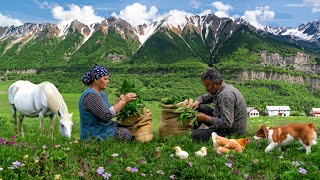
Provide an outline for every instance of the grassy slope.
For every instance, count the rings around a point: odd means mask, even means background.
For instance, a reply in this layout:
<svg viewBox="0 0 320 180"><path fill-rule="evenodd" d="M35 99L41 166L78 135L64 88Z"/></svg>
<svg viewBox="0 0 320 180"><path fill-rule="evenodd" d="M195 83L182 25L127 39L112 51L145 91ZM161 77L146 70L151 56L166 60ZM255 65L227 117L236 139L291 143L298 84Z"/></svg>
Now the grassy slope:
<svg viewBox="0 0 320 180"><path fill-rule="evenodd" d="M199 179L222 179L226 178L235 179L245 179L249 175L252 179L301 178L314 179L320 168L318 163L320 159L318 155L320 152L319 145L312 148L312 153L306 157L304 151L299 151L294 148L299 146L295 143L286 147L283 154L277 151L267 155L264 153L264 149L267 145L265 141L257 142L250 142L242 154L237 154L233 153L229 156L217 156L212 147L211 141L204 143L194 143L189 135L177 137L160 138L156 132L154 140L148 143L126 142L119 143L112 140L104 143L92 141L87 143L81 141L79 144L71 142L79 139L79 116L77 105L80 94L63 94L70 112L74 112L74 126L71 141L60 137L59 133L57 119L55 125L55 139L53 142L49 136L49 124L48 119L45 121L46 133L43 137L39 137L39 120L27 118L24 127L26 138L18 137L15 138L17 146L7 145L0 145L0 168L4 168L0 173L0 178L5 179L33 178L40 179L44 177L52 179L59 173L63 179L103 179L97 175L96 171L98 167L104 167L106 172L111 173L113 179L145 179L139 173L144 173L149 178L164 179L168 179L170 175L174 175L178 178L183 179L190 178ZM260 117L248 119L248 137L252 137L259 124L264 123L268 125L276 125L285 124L293 122L314 122L320 128L320 123L319 119L307 117ZM0 137L9 140L14 131L14 127L10 120L11 109L7 102L7 94L0 94ZM153 128L157 132L161 116L161 112L157 102L151 102L147 105L151 110L153 114ZM173 146L179 146L190 153L189 160L181 160L175 157L170 157L173 152ZM206 158L201 158L194 156L194 152L200 149L203 146L208 147L208 154ZM297 167L292 164L293 160L299 162L301 167L308 171L307 175L300 174ZM7 168L15 161L23 162L26 165L13 170ZM138 167L138 173L126 173L125 167ZM159 146L161 150L160 158L156 158L154 149ZM112 104L117 98L111 95L109 98ZM233 163L231 168L227 167L224 163ZM28 146L23 146L21 142L27 142ZM111 157L115 153L120 155L117 157ZM7 87L1 85L1 91ZM25 154L29 156L27 159L24 158ZM41 160L36 164L34 160ZM160 169L164 174L159 174ZM53 147L58 144L58 148ZM189 166L191 161L192 167ZM277 158L281 156L284 158Z"/></svg>

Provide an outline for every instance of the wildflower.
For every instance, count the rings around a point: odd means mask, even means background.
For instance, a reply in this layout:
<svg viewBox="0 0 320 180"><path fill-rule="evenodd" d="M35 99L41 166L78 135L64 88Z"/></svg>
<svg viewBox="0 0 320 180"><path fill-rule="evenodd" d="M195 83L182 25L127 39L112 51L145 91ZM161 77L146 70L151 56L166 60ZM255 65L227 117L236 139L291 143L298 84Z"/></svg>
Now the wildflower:
<svg viewBox="0 0 320 180"><path fill-rule="evenodd" d="M2 171L4 169L0 167L0 171Z"/></svg>
<svg viewBox="0 0 320 180"><path fill-rule="evenodd" d="M192 162L190 162L188 163L189 167L192 167L193 163L192 165Z"/></svg>
<svg viewBox="0 0 320 180"><path fill-rule="evenodd" d="M79 144L80 143L76 140L72 142L75 144Z"/></svg>
<svg viewBox="0 0 320 180"><path fill-rule="evenodd" d="M11 137L10 135L10 139L14 139L15 137L13 134Z"/></svg>
<svg viewBox="0 0 320 180"><path fill-rule="evenodd" d="M22 141L22 145L25 147L28 146L28 143L24 141L23 143Z"/></svg>
<svg viewBox="0 0 320 180"><path fill-rule="evenodd" d="M244 174L244 177L249 180L251 179L251 176L248 174Z"/></svg>
<svg viewBox="0 0 320 180"><path fill-rule="evenodd" d="M283 155L281 155L277 157L280 159L283 159Z"/></svg>
<svg viewBox="0 0 320 180"><path fill-rule="evenodd" d="M128 158L129 155L126 153L125 155L124 153L124 157Z"/></svg>
<svg viewBox="0 0 320 180"><path fill-rule="evenodd" d="M52 146L56 149L60 147L60 145L58 144L56 145Z"/></svg>
<svg viewBox="0 0 320 180"><path fill-rule="evenodd" d="M303 174L307 174L307 170L303 168L299 167L299 171L298 169L299 173Z"/></svg>
<svg viewBox="0 0 320 180"><path fill-rule="evenodd" d="M45 149L48 147L45 145L43 145L42 148Z"/></svg>
<svg viewBox="0 0 320 180"><path fill-rule="evenodd" d="M218 156L222 155L221 154L221 153L218 149L216 152L217 157Z"/></svg>
<svg viewBox="0 0 320 180"><path fill-rule="evenodd" d="M170 157L174 157L176 155L172 154L171 153Z"/></svg>
<svg viewBox="0 0 320 180"><path fill-rule="evenodd" d="M99 167L97 170L97 173L100 175L102 175L104 171L104 168L103 167Z"/></svg>
<svg viewBox="0 0 320 180"><path fill-rule="evenodd" d="M127 167L126 170L127 172L131 172L131 167Z"/></svg>
<svg viewBox="0 0 320 180"><path fill-rule="evenodd" d="M141 164L146 164L146 162L142 160L138 160L138 163Z"/></svg>
<svg viewBox="0 0 320 180"><path fill-rule="evenodd" d="M115 153L110 156L115 157L119 156L120 155Z"/></svg>
<svg viewBox="0 0 320 180"><path fill-rule="evenodd" d="M254 159L253 162L253 164L258 164L259 162L259 160L258 159Z"/></svg>
<svg viewBox="0 0 320 180"><path fill-rule="evenodd" d="M111 174L110 174L106 172L107 173L102 174L102 175L105 179L109 179L111 176Z"/></svg>
<svg viewBox="0 0 320 180"><path fill-rule="evenodd" d="M233 159L231 159L231 164L234 164L235 162L235 160Z"/></svg>
<svg viewBox="0 0 320 180"><path fill-rule="evenodd" d="M174 180L176 178L175 175L170 175L169 178L170 179Z"/></svg>
<svg viewBox="0 0 320 180"><path fill-rule="evenodd" d="M139 174L142 176L146 176L146 174L142 173Z"/></svg>
<svg viewBox="0 0 320 180"><path fill-rule="evenodd" d="M35 164L39 163L39 160L36 159L34 162Z"/></svg>
<svg viewBox="0 0 320 180"><path fill-rule="evenodd" d="M292 164L297 167L300 166L300 163L296 161L293 161Z"/></svg>
<svg viewBox="0 0 320 180"><path fill-rule="evenodd" d="M159 170L158 169L157 174L159 174L163 175L165 173L161 170Z"/></svg>
<svg viewBox="0 0 320 180"><path fill-rule="evenodd" d="M28 159L28 155L24 155L23 159Z"/></svg>
<svg viewBox="0 0 320 180"><path fill-rule="evenodd" d="M131 172L136 173L134 172L138 172L138 168L134 167L135 168L131 168Z"/></svg>
<svg viewBox="0 0 320 180"><path fill-rule="evenodd" d="M113 164L113 160L111 158L109 161L110 166L111 165Z"/></svg>
<svg viewBox="0 0 320 180"><path fill-rule="evenodd" d="M225 163L226 166L230 168L232 167L232 164L230 163Z"/></svg>
<svg viewBox="0 0 320 180"><path fill-rule="evenodd" d="M233 171L235 174L239 173L239 171L240 170L236 169Z"/></svg>
<svg viewBox="0 0 320 180"><path fill-rule="evenodd" d="M55 175L55 178L53 178L57 180L61 179L60 176L60 174Z"/></svg>
<svg viewBox="0 0 320 180"><path fill-rule="evenodd" d="M14 161L16 162L12 162L12 165L16 168L17 168L22 164L18 161Z"/></svg>

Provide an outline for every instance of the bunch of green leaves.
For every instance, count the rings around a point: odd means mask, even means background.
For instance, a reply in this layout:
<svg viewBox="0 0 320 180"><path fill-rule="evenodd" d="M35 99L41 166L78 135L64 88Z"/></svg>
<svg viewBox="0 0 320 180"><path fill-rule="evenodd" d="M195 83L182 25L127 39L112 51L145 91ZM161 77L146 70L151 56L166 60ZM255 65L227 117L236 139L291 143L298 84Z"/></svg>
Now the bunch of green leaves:
<svg viewBox="0 0 320 180"><path fill-rule="evenodd" d="M189 99L186 97L174 96L170 98L163 98L161 99L161 103L166 105L171 104L176 104L185 100L185 99Z"/></svg>
<svg viewBox="0 0 320 180"><path fill-rule="evenodd" d="M178 122L179 120L181 124L183 124L188 120L190 120L190 125L194 124L194 125L198 126L197 115L198 117L198 111L188 108L184 106L181 106L179 107L174 111L181 114L179 116L178 118Z"/></svg>
<svg viewBox="0 0 320 180"><path fill-rule="evenodd" d="M117 116L118 118L123 119L123 120L129 116L136 115L138 115L145 106L145 104L143 100L139 97L138 96L138 90L133 82L129 82L128 80L124 80L119 90L119 93L124 95L128 93L135 93L137 94L137 98L134 100L126 104L121 110Z"/></svg>

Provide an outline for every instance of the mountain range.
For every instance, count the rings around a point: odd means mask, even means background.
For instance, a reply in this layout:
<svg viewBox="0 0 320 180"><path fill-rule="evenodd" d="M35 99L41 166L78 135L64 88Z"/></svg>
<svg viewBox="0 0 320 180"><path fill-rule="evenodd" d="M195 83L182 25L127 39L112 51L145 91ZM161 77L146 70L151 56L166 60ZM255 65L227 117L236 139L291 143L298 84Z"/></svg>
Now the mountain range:
<svg viewBox="0 0 320 180"><path fill-rule="evenodd" d="M112 17L101 22L89 25L89 26L77 21L74 21L68 24L52 24L48 23L40 24L35 24L27 23L21 26L0 27L0 62L6 57L12 57L11 53L18 57L20 52L25 51L38 41L56 40L52 46L52 50L61 48L67 41L73 41L72 47L64 50L63 55L63 59L68 60L75 54L83 54L80 49L84 50L84 47L88 41L97 38L95 43L101 46L105 43L112 41L111 37L118 38L117 46L111 44L102 54L105 59L110 59L116 61L120 61L126 59L141 61L141 59L162 59L161 63L173 62L188 58L195 58L207 63L210 63L217 53L220 47L235 31L244 26L263 37L271 38L279 41L288 42L303 48L308 48L309 52L317 52L320 46L320 20L301 25L297 28L290 28L280 27L276 28L268 27L257 29L242 19L233 20L228 18L220 18L211 14L203 16L186 16L184 21L174 22L174 18L168 17L160 21L156 21L149 24L144 24L134 27L124 20ZM169 58L173 54L180 54L177 58ZM96 51L102 47L96 47L89 51ZM149 53L147 49L152 49L153 53ZM42 58L42 61L49 61ZM164 60L165 56L169 60ZM102 38L96 36L104 36ZM94 52L87 52L92 54ZM72 38L71 36L77 36Z"/></svg>
<svg viewBox="0 0 320 180"><path fill-rule="evenodd" d="M108 67L112 75L113 87L120 87L121 79L129 77L136 82L141 91L141 96L148 100L158 100L169 95L194 97L203 89L198 77L208 66L213 66L221 72L226 80L231 81L244 93L248 104L262 108L267 102L271 105L292 102L293 109L306 111L311 106L320 106L320 102L315 100L320 94L320 20L301 25L297 28L283 27L274 28L268 27L258 29L241 19L220 18L211 14L203 16L187 16L182 20L176 21L174 14L159 21L134 27L123 19L111 17L99 23L88 25L75 21L65 24L52 24L48 23L40 24L27 23L21 26L0 27L0 80L4 81L8 80L27 79L37 83L46 80L53 82L62 92L82 92L83 88L79 79L94 64L100 64ZM298 98L302 91L306 98ZM274 97L278 97L278 101L274 103ZM268 96L261 96L262 92Z"/></svg>

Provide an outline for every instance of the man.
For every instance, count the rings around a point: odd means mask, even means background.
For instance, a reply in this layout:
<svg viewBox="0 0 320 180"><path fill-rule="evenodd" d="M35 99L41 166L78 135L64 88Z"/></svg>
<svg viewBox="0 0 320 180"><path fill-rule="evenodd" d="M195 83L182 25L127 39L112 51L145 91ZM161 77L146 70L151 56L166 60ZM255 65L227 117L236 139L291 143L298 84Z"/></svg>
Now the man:
<svg viewBox="0 0 320 180"><path fill-rule="evenodd" d="M198 109L198 121L200 124L203 123L209 127L209 129L192 129L192 138L198 141L208 141L210 138L212 132L216 132L219 136L241 135L246 133L247 117L247 109L245 101L241 93L234 87L224 82L220 73L214 69L210 68L205 72L203 73L201 78L202 82L206 89L208 93L199 96L190 107ZM214 109L204 104L212 103L213 101L215 105Z"/></svg>

